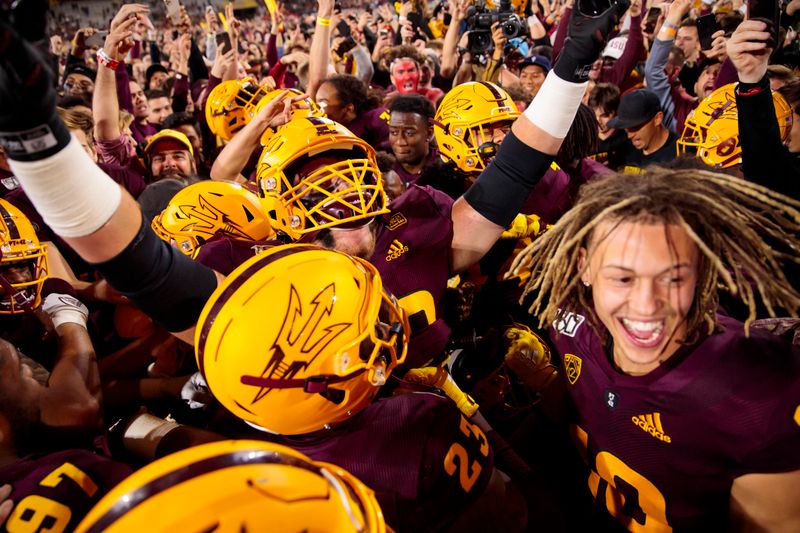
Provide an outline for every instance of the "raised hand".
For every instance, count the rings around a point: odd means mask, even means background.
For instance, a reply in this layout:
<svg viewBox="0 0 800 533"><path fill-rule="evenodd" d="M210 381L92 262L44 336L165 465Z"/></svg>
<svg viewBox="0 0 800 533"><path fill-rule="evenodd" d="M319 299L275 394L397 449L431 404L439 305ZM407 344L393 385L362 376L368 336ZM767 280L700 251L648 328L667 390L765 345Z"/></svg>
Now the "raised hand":
<svg viewBox="0 0 800 533"><path fill-rule="evenodd" d="M727 54L737 71L739 80L746 83L757 83L766 75L767 67L771 50L766 43L771 36L767 23L757 20L747 20L740 24L727 42Z"/></svg>
<svg viewBox="0 0 800 533"><path fill-rule="evenodd" d="M554 71L562 80L577 82L583 82L587 80L593 63L598 58L606 43L608 35L629 6L629 0L624 0L607 2L603 0L595 2L588 0L578 1L569 22L568 35L561 53L554 67Z"/></svg>
<svg viewBox="0 0 800 533"><path fill-rule="evenodd" d="M37 160L57 152L70 141L70 134L55 112L56 96L53 81L54 77L48 62L36 48L21 38L17 32L4 21L0 21L0 133L0 141L10 159L25 161Z"/></svg>
<svg viewBox="0 0 800 533"><path fill-rule="evenodd" d="M124 4L117 13L112 20L109 27L109 32L114 32L118 26L130 18L138 18L139 15L146 16L149 12L149 7L143 4L132 3L130 4Z"/></svg>

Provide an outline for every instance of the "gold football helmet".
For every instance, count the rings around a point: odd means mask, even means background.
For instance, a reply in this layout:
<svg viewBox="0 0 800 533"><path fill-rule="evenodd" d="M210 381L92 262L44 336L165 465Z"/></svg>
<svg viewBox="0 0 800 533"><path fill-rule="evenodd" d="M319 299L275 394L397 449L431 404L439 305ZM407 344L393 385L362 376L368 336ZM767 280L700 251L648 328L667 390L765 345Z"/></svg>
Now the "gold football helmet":
<svg viewBox="0 0 800 533"><path fill-rule="evenodd" d="M736 104L735 91L736 83L720 87L703 100L699 104L687 117L681 137L677 142L677 155L693 155L699 158L708 166L714 168L728 168L741 163L741 148L739 140L738 112ZM772 92L773 100L782 140L787 139L792 127L792 110L783 97L777 92Z"/></svg>
<svg viewBox="0 0 800 533"><path fill-rule="evenodd" d="M157 460L131 475L102 498L77 527L79 533L148 531L154 532L195 531L239 532L244 531L297 532L363 532L382 533L386 530L382 512L372 490L342 468L327 463L315 461L288 447L263 441L229 440L192 447Z"/></svg>
<svg viewBox="0 0 800 533"><path fill-rule="evenodd" d="M233 182L204 180L188 186L178 192L171 200L163 212L155 217L151 224L153 231L163 240L173 245L185 254L195 258L204 243L219 235L239 240L255 241L268 239L274 234L269 221L263 211L262 205L256 194Z"/></svg>
<svg viewBox="0 0 800 533"><path fill-rule="evenodd" d="M255 114L257 105L272 88L259 85L250 77L244 79L223 81L212 90L207 99L205 112L208 125L211 131L216 135L225 140L230 140L235 133L242 129Z"/></svg>
<svg viewBox="0 0 800 533"><path fill-rule="evenodd" d="M275 433L295 435L319 430L354 416L368 405L396 366L405 360L409 330L406 314L393 297L384 291L378 271L369 262L335 251L300 244L275 247L250 259L230 274L209 299L198 321L195 340L197 363L215 397L230 411L252 425Z"/></svg>
<svg viewBox="0 0 800 533"><path fill-rule="evenodd" d="M497 146L485 133L484 127L505 121L510 125L520 114L514 102L505 90L492 83L486 82L468 82L456 86L446 94L437 111L434 121L434 133L441 155L445 161L450 161L464 173L474 173L482 171L496 152Z"/></svg>
<svg viewBox="0 0 800 533"><path fill-rule="evenodd" d="M309 117L326 117L326 114L312 98L308 97L299 100L299 106L295 107L293 106L290 112L291 119ZM297 89L275 89L266 94L259 102L253 114L257 115L261 110L265 106L285 92L289 92L286 96L287 99L303 94L303 92ZM267 128L261 138L261 145L264 146L269 143L270 138L275 134L276 129L271 128Z"/></svg>
<svg viewBox="0 0 800 533"><path fill-rule="evenodd" d="M387 201L373 148L342 125L327 118L307 117L292 120L279 128L266 145L257 168L257 178L261 195L267 200L274 199L281 209L272 209L268 212L274 228L282 230L294 240L321 229L333 227L354 227L365 224L374 217L388 212Z"/></svg>
<svg viewBox="0 0 800 533"><path fill-rule="evenodd" d="M20 210L6 200L0 199L0 314L15 314L33 310L41 304L41 291L48 274L47 246L40 242L31 222Z"/></svg>

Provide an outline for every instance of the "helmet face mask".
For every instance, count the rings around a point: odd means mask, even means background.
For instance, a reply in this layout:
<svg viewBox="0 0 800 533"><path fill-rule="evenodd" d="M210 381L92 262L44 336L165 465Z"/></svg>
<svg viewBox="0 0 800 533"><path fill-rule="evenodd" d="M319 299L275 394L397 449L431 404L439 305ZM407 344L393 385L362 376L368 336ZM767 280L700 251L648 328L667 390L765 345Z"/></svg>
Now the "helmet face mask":
<svg viewBox="0 0 800 533"><path fill-rule="evenodd" d="M387 201L373 148L337 122L315 117L307 117L292 120L280 128L265 147L257 172L260 195L275 207L267 211L274 228L279 229L295 240L328 228L351 228L365 225L377 216L388 212Z"/></svg>
<svg viewBox="0 0 800 533"><path fill-rule="evenodd" d="M49 274L49 266L47 256L47 246L39 242L33 226L24 214L11 204L0 199L0 266L0 314L17 314L30 311L41 305L41 293L42 287ZM9 273L9 269L16 269L18 281L14 281Z"/></svg>
<svg viewBox="0 0 800 533"><path fill-rule="evenodd" d="M442 157L450 162L464 173L477 173L483 170L496 152L498 145L486 132L495 128L505 129L520 115L513 100L502 88L487 82L469 82L457 86L449 91L438 108L434 122L434 134Z"/></svg>
<svg viewBox="0 0 800 533"><path fill-rule="evenodd" d="M735 96L735 84L730 84L719 88L699 103L686 119L683 132L676 144L678 155L690 155L700 159L711 168L729 168L741 163L741 148L739 140L738 113ZM773 92L773 101L782 140L786 140L791 130L792 122L792 111L782 96L778 92Z"/></svg>
<svg viewBox="0 0 800 533"><path fill-rule="evenodd" d="M376 269L366 261L337 252L308 245L278 246L247 261L231 274L210 298L198 322L196 341L198 365L215 397L230 411L255 427L276 433L294 435L312 432L346 420L366 408L396 366L405 360L409 328L406 315L392 296L385 292Z"/></svg>

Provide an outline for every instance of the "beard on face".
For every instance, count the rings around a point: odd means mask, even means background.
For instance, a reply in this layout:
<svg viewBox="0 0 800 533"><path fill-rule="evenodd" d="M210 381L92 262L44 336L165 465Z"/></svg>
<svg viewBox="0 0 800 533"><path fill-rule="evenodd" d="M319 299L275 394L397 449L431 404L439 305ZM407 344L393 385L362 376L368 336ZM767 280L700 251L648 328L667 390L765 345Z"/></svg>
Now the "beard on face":
<svg viewBox="0 0 800 533"><path fill-rule="evenodd" d="M373 254L375 247L375 226L371 220L370 222L364 225L368 227L367 237L362 239L349 239L345 236L351 236L362 230L364 226L352 229L321 229L314 238L312 242L324 248L342 252L355 257L368 260Z"/></svg>

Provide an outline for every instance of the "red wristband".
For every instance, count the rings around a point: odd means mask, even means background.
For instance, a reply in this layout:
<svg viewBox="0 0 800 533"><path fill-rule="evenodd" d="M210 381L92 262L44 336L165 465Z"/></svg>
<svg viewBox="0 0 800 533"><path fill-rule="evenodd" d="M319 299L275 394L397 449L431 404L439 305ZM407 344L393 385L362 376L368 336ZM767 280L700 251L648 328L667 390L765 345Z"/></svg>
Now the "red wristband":
<svg viewBox="0 0 800 533"><path fill-rule="evenodd" d="M101 48L97 52L96 56L98 64L103 66L112 70L116 70L120 63L120 61L113 59Z"/></svg>

